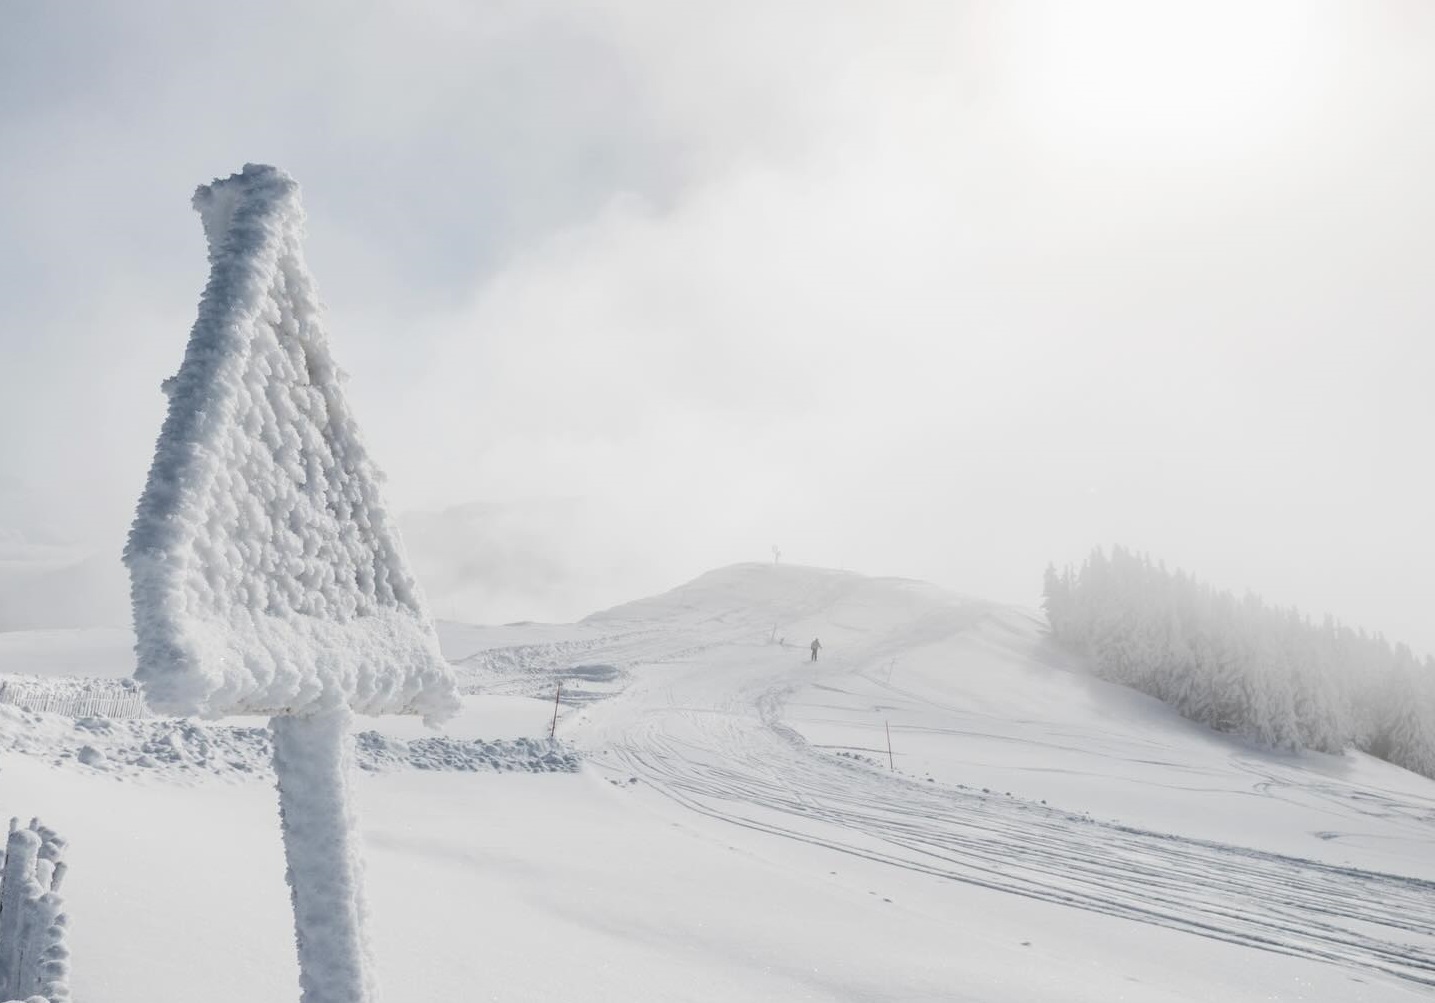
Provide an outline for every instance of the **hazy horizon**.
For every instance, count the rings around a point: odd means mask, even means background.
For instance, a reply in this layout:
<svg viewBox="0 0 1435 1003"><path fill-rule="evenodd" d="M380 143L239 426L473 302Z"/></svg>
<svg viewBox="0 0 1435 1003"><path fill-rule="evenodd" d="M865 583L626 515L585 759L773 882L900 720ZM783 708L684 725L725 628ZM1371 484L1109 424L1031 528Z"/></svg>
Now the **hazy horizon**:
<svg viewBox="0 0 1435 1003"><path fill-rule="evenodd" d="M439 616L471 604L501 619L564 619L782 548L785 561L920 578L975 596L1035 605L1045 564L1078 561L1094 546L1126 545L1234 592L1247 591L1435 652L1427 463L1435 237L1434 8L1416 2L1110 3L660 6L250 4L243 15L162 3L9 6L0 17L0 360L0 545L47 544L118 559L164 412L158 383L177 369L207 271L203 235L188 202L195 187L255 161L279 164L300 181L309 217L308 253L355 410Z"/></svg>

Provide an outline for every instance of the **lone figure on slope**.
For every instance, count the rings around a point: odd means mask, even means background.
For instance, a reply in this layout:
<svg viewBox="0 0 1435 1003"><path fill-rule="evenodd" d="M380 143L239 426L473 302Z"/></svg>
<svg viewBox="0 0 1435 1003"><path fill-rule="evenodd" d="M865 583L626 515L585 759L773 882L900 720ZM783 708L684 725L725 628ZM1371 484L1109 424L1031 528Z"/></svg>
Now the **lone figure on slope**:
<svg viewBox="0 0 1435 1003"><path fill-rule="evenodd" d="M822 646L819 639L814 638L810 645L811 653L811 661L815 663L818 659L818 651Z"/></svg>

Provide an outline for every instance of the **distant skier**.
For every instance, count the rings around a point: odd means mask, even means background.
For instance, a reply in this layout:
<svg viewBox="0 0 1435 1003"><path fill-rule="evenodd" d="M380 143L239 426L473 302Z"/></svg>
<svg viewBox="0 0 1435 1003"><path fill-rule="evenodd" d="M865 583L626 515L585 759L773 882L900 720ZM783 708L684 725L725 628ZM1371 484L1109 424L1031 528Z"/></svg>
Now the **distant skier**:
<svg viewBox="0 0 1435 1003"><path fill-rule="evenodd" d="M811 653L811 661L815 663L818 659L818 651L822 646L819 639L814 638L810 645Z"/></svg>

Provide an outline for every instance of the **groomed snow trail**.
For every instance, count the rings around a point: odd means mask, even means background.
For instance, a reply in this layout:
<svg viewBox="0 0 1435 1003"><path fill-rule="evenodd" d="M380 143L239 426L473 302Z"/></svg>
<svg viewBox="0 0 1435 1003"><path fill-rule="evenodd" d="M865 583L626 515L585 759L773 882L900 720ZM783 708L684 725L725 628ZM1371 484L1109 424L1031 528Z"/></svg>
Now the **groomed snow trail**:
<svg viewBox="0 0 1435 1003"><path fill-rule="evenodd" d="M1278 952L1341 963L1435 986L1435 957L1429 946L1435 931L1435 886L1423 880L1336 867L1306 860L1113 825L1004 797L917 783L816 752L780 721L780 690L764 691L741 707L696 707L692 692L676 686L668 691L669 709L654 712L613 745L615 762L689 809L733 823L937 876Z"/></svg>
<svg viewBox="0 0 1435 1003"><path fill-rule="evenodd" d="M868 747L866 755L880 764L835 755L808 742L785 718L786 701L795 693L858 684L880 691L884 667L896 652L917 650L982 629L999 634L1033 632L1018 614L986 604L930 596L901 582L897 597L879 594L886 584L866 579L746 567L707 577L684 590L589 620L597 634L613 627L611 651L599 639L584 646L584 656L621 664L633 680L619 696L588 708L569 734L618 777L635 776L685 809L734 825L956 882L1435 987L1435 882L1106 822L998 793L922 781L887 771L884 753ZM671 630L647 634L641 655L625 619L670 617ZM795 647L765 643L777 614L796 624ZM801 647L815 633L840 654L813 665Z"/></svg>

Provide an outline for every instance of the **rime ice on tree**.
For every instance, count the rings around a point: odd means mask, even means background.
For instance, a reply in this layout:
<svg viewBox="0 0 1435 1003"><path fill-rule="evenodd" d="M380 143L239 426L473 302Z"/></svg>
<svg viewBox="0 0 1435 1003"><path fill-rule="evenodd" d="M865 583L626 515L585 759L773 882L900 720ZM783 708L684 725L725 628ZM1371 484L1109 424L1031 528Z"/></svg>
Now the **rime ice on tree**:
<svg viewBox="0 0 1435 1003"><path fill-rule="evenodd" d="M368 457L341 392L341 375L330 356L317 297L301 253L303 216L296 182L274 167L247 165L242 172L198 189L194 198L208 241L211 270L181 368L165 385L170 405L124 557L131 576L139 678L151 705L164 712L212 717L228 714L272 714L283 833L294 905L304 1003L361 1003L375 997L363 926L361 868L347 795L349 714L417 714L439 721L458 707L453 680L378 490L381 476Z"/></svg>
<svg viewBox="0 0 1435 1003"><path fill-rule="evenodd" d="M68 1003L69 952L66 943L68 923L60 890L66 869L62 859L65 841L36 819L23 829L13 817L6 840L0 850L0 1000L21 999L43 1003Z"/></svg>

